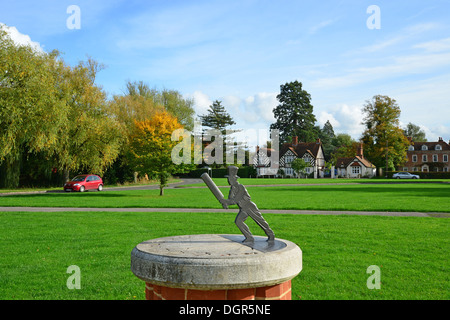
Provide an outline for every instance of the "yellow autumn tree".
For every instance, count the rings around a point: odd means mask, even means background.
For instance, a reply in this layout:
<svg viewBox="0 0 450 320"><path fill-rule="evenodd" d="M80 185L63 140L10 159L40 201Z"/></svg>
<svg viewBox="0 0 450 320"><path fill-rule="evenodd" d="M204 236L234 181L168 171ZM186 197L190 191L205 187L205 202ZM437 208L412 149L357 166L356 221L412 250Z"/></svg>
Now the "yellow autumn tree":
<svg viewBox="0 0 450 320"><path fill-rule="evenodd" d="M169 177L176 173L181 173L192 168L190 165L178 165L173 162L171 156L171 151L178 142L171 140L172 134L174 130L183 128L176 118L164 111L155 113L151 118L141 121L135 121L135 128L133 134L131 135L130 148L136 170L141 174L147 173L150 177L158 179L160 186L160 195L163 196L163 189L167 184Z"/></svg>

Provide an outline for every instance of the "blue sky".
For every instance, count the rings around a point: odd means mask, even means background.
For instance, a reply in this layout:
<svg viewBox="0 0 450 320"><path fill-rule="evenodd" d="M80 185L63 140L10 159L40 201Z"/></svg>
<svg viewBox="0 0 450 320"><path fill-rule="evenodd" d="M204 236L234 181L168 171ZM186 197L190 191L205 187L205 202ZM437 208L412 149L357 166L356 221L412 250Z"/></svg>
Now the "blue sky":
<svg viewBox="0 0 450 320"><path fill-rule="evenodd" d="M46 51L57 49L63 52L63 58L72 65L89 56L107 66L98 76L97 81L110 95L121 93L127 80L142 81L158 89L174 89L195 100L197 114L204 114L208 106L216 99L220 100L237 122L236 129L267 129L273 121L272 109L277 105L276 97L282 84L298 79L311 95L316 117L321 127L329 119L337 133L347 133L357 140L363 131L361 108L367 100L378 94L387 95L397 100L402 112L400 120L404 126L409 122L419 125L426 131L428 140L450 139L450 1L439 0L419 1L349 1L285 1L230 0L226 1L115 0L105 1L50 0L44 1L10 1L0 0L0 22L17 29L15 37L35 42ZM71 15L66 12L69 5L77 5L80 9L81 29L68 29L66 22ZM366 22L374 13L366 11L371 4L380 8L380 29L369 29Z"/></svg>

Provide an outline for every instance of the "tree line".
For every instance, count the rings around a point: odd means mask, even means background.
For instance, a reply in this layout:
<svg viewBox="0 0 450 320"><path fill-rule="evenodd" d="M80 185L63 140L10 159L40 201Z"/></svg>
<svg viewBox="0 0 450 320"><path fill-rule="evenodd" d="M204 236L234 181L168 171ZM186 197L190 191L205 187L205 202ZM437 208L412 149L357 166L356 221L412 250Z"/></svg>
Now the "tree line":
<svg viewBox="0 0 450 320"><path fill-rule="evenodd" d="M0 188L15 188L19 186L41 186L60 185L76 174L89 172L101 175L107 183L122 183L136 180L138 174L159 179L161 193L171 174L188 172L196 167L192 165L174 165L170 158L170 151L177 142L171 141L171 133L178 128L193 129L195 114L192 99L186 99L176 90L162 90L152 89L143 81L126 82L123 94L108 97L102 88L95 83L96 76L105 67L89 57L72 67L66 63L57 50L48 53L38 52L29 46L16 45L0 27ZM404 161L408 143L406 135L423 141L426 137L419 127L410 123L403 129L399 127L400 108L394 99L378 95L367 101L363 109L365 130L358 143L345 133L336 134L329 120L321 128L317 126L310 95L302 86L302 82L294 81L280 86L279 104L273 111L276 121L270 127L280 131L280 143L291 142L294 135L304 142L312 142L321 139L327 162L334 163L338 157L354 157L359 143L363 142L366 157L378 167L396 168ZM203 126L219 130L225 135L226 129L236 123L217 99L200 118ZM237 150L247 146L236 145Z"/></svg>
<svg viewBox="0 0 450 320"><path fill-rule="evenodd" d="M156 155L155 146L170 138L169 129L183 127L191 130L194 120L193 100L183 98L177 90L154 90L142 82L127 82L124 94L113 96L110 100L102 88L95 83L96 75L103 69L102 65L90 58L72 67L65 62L57 50L50 53L37 52L29 46L15 44L4 30L0 30L0 188L15 188L19 186L40 186L59 185L74 175L87 172L101 175L111 183L130 181L136 178L135 172L152 175L166 183L168 174L161 174L162 169L152 162L152 167L148 167L148 147L154 144L151 154ZM145 148L139 145L138 139L145 135L148 139ZM180 167L175 169L182 171L187 169Z"/></svg>
<svg viewBox="0 0 450 320"><path fill-rule="evenodd" d="M280 93L277 97L279 103L273 111L276 122L271 125L271 129L278 129L280 133L280 143L290 143L295 135L301 142L313 142L320 138L323 146L326 161L334 165L339 157L354 157L360 144L364 145L364 156L372 162L375 166L392 170L404 163L406 159L407 149L410 143L408 137L415 141L426 141L425 133L416 125L409 122L405 129L400 127L399 119L401 111L396 101L388 96L376 95L366 102L363 107L364 120L363 118L364 131L358 141L354 140L351 136L345 133L336 134L329 120L321 128L316 125L316 119L311 102L311 96L303 87L301 82L293 81L280 86Z"/></svg>

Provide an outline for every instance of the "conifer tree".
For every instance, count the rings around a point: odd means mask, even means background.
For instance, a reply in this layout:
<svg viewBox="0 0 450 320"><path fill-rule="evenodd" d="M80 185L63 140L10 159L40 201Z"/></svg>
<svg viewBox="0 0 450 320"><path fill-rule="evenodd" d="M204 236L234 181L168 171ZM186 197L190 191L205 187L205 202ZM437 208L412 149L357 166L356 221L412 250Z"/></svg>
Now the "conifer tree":
<svg viewBox="0 0 450 320"><path fill-rule="evenodd" d="M305 90L303 90L301 82L295 81L280 86L280 94L276 96L280 103L273 111L276 122L271 125L271 129L278 129L280 132L280 142L290 142L292 136L297 136L301 142L311 142L316 140L318 136L318 131L315 125L316 119L313 113L313 106L311 103L311 95Z"/></svg>

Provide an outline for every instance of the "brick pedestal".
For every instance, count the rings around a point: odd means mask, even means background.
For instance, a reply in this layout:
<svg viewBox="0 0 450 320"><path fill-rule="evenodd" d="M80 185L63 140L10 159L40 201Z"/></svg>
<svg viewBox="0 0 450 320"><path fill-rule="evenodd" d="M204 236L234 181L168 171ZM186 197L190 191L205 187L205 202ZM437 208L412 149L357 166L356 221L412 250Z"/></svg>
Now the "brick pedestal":
<svg viewBox="0 0 450 320"><path fill-rule="evenodd" d="M242 244L243 236L239 235L190 235L155 239L141 243L134 248L131 255L131 270L139 278L145 282L146 300L291 300L291 280L302 270L302 254L300 248L287 240L277 239L273 242L267 242L265 237L255 237L255 242L250 244Z"/></svg>
<svg viewBox="0 0 450 320"><path fill-rule="evenodd" d="M150 283L146 283L145 291L146 295L146 300L291 300L291 282L290 280L283 283L276 285L256 288L238 289L210 290L199 290L180 288L173 288L155 285Z"/></svg>

